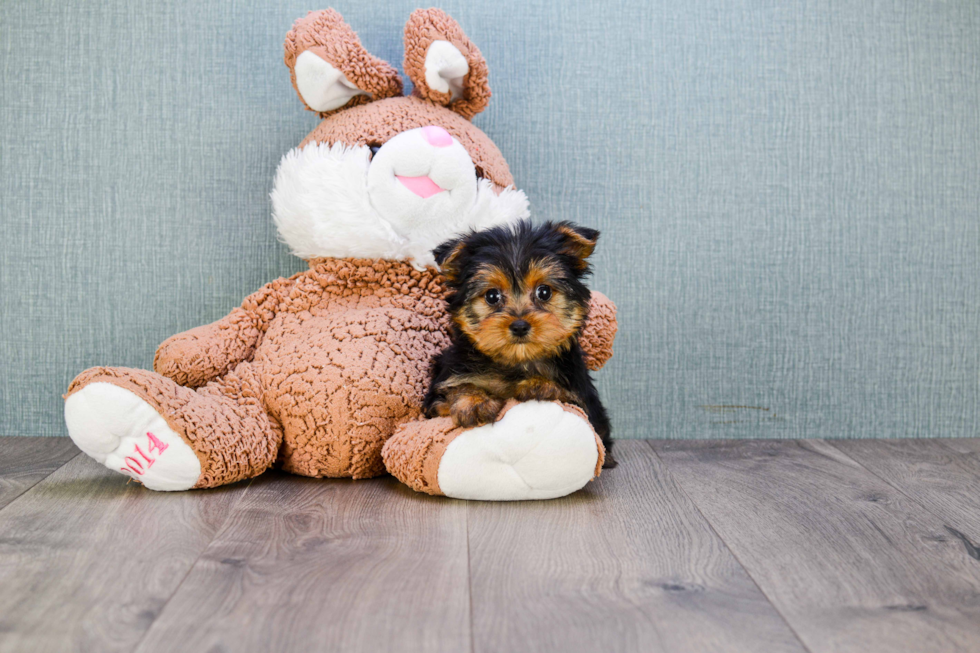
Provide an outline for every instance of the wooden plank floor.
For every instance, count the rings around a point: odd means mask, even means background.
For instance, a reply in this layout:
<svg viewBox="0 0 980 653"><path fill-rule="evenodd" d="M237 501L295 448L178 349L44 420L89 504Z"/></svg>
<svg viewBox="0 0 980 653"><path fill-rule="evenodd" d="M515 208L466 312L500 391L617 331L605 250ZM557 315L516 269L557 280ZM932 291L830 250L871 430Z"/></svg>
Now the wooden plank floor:
<svg viewBox="0 0 980 653"><path fill-rule="evenodd" d="M81 453L68 438L28 437L0 438L0 509Z"/></svg>
<svg viewBox="0 0 980 653"><path fill-rule="evenodd" d="M415 494L388 477L358 482L303 479L275 473L221 489L173 494L149 492L80 455L65 439L0 438L0 651L590 651L862 651L980 651L980 440L880 441L621 441L616 447L620 466L575 495L551 502L470 503Z"/></svg>
<svg viewBox="0 0 980 653"><path fill-rule="evenodd" d="M968 555L961 544L948 536L941 518L899 492L826 441L795 441L661 442L654 445L698 507L805 644L813 653L885 651L980 651L980 562Z"/></svg>

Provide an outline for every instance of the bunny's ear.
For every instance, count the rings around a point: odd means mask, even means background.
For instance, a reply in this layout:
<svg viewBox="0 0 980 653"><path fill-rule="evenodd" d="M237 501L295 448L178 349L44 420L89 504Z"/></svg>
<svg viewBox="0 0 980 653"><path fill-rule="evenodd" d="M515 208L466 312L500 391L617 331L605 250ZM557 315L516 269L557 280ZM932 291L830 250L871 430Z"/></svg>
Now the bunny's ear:
<svg viewBox="0 0 980 653"><path fill-rule="evenodd" d="M488 82L488 74L486 62L479 50L467 37L456 21L440 10L432 8L415 10L410 17L405 28L405 53L404 70L415 86L415 93L426 99L447 107L469 120L486 107L491 94Z"/></svg>
<svg viewBox="0 0 980 653"><path fill-rule="evenodd" d="M305 17L297 20L286 37L284 62L290 70L293 85L305 106L323 117L335 110L401 94L402 84L397 72L390 64L371 55L365 50L354 32L343 20L340 14L332 9L311 12Z"/></svg>

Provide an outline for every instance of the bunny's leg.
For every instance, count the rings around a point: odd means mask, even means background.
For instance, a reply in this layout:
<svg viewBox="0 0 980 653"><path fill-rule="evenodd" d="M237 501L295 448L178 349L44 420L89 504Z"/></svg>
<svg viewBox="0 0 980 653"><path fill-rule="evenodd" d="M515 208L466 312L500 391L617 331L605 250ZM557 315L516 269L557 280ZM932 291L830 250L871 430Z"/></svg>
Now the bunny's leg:
<svg viewBox="0 0 980 653"><path fill-rule="evenodd" d="M194 391L153 372L123 368L93 368L82 373L73 381L66 396L65 415L70 436L83 452L110 469L132 477L150 489L168 491L214 487L259 475L274 463L282 438L281 429L267 414L262 404L258 379L248 363L241 363L235 369Z"/></svg>
<svg viewBox="0 0 980 653"><path fill-rule="evenodd" d="M402 425L384 446L383 457L388 472L417 491L463 499L490 500L516 500L557 498L579 490L600 473L604 454L601 441L581 410L573 406L552 402L529 401L523 403L509 402L494 423L466 430L458 428L447 417L412 421Z"/></svg>

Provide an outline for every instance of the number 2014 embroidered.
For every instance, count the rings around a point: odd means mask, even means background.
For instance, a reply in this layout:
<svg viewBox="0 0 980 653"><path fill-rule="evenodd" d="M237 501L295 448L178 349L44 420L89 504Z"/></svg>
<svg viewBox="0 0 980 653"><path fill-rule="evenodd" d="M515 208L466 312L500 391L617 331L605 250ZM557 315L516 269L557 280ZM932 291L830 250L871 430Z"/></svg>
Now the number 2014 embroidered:
<svg viewBox="0 0 980 653"><path fill-rule="evenodd" d="M158 456L166 450L169 445L161 441L151 432L147 432L146 454L139 445L135 445L136 454L128 456L123 460L125 464L120 470L124 472L129 471L137 475L143 475L156 461ZM139 458L135 455L139 453Z"/></svg>

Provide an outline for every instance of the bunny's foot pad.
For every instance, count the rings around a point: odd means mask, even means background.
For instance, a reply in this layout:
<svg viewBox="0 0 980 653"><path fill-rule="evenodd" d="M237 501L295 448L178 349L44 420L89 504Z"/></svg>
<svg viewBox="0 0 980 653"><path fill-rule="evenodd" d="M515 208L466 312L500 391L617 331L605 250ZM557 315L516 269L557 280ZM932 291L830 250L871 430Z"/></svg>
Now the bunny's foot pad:
<svg viewBox="0 0 980 653"><path fill-rule="evenodd" d="M175 491L191 489L201 476L201 464L194 450L176 433L168 425L162 416L148 403L130 391L107 382L96 382L88 385L69 396L65 405L65 415L70 437L83 452L111 470L131 477L150 489L161 491Z"/></svg>
<svg viewBox="0 0 980 653"><path fill-rule="evenodd" d="M582 488L600 472L604 452L601 443L583 413L576 408L556 403L531 401L509 404L496 422L467 430L453 428L450 418L415 421L404 426L387 442L383 453L388 471L415 490L454 498L492 501L549 499L565 496Z"/></svg>

